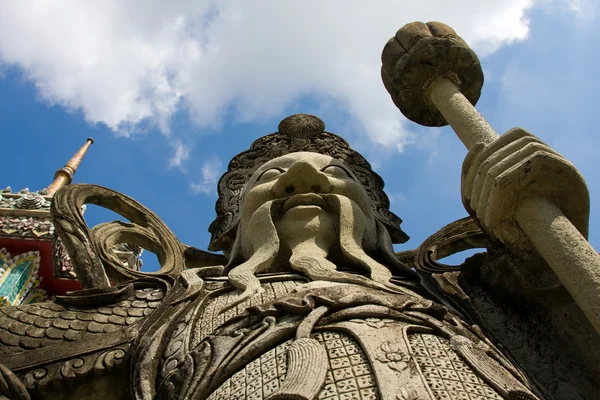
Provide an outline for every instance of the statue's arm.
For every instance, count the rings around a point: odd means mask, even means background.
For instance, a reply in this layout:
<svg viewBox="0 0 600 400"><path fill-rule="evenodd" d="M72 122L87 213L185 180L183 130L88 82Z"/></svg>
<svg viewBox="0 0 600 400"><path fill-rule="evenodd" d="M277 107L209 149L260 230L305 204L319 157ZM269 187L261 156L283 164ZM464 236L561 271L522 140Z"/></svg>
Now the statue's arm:
<svg viewBox="0 0 600 400"><path fill-rule="evenodd" d="M477 102L483 82L483 73L477 56L449 26L437 22L427 23L416 22L403 26L385 46L382 55L382 79L394 102L407 118L423 125L434 126L450 125L469 151L463 170L463 200L467 209L489 237L501 243L514 254L526 261L539 254L599 333L600 326L600 257L586 240L589 208L588 191L582 176L572 164L534 136L517 127L500 137L472 105Z"/></svg>
<svg viewBox="0 0 600 400"><path fill-rule="evenodd" d="M403 26L385 46L382 55L382 77L384 85L401 112L412 121L428 126L450 125L469 151L463 165L462 182L462 198L466 209L486 235L488 252L484 262L472 259L456 272L430 272L431 287L440 289L443 297L454 299L486 331L491 332L529 369L548 376L548 382L560 382L563 375L586 376L582 381L595 382L599 372L600 352L598 337L600 330L600 257L586 240L589 208L589 196L583 177L571 163L536 137L518 128L499 136L474 107L483 85L483 73L477 56L450 27L437 22L427 23L417 22Z"/></svg>
<svg viewBox="0 0 600 400"><path fill-rule="evenodd" d="M557 228L562 224L568 223L576 228L582 242L588 237L589 195L585 181L575 166L531 133L516 127L489 144L478 143L468 153L463 163L461 182L462 201L468 213L475 219L492 243L509 251L523 266L523 271L513 271L515 280L520 280L523 287L530 291L545 290L554 285L563 285L560 274L556 274L547 264L553 262L563 265L567 262L560 259L561 254L553 254L553 259L543 258L537 248L538 242L552 239L550 230ZM552 217L548 226L538 225L534 231L523 229L517 217L526 218L537 212L544 213L543 206L548 203L561 210L563 217ZM530 203L529 198L541 199L539 203L532 203L535 209L519 207L524 203ZM576 246L578 243L561 243L563 247ZM563 232L557 231L557 236L561 236Z"/></svg>

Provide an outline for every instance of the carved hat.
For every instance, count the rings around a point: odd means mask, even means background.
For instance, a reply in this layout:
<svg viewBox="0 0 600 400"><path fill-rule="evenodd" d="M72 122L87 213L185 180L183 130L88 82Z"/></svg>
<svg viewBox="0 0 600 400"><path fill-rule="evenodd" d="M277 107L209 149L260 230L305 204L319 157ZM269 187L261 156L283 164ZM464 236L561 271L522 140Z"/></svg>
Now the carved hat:
<svg viewBox="0 0 600 400"><path fill-rule="evenodd" d="M410 238L400 229L401 219L389 211L389 200L383 189L384 183L381 177L373 171L370 165L362 155L350 148L347 142L339 136L325 131L325 123L317 117L306 114L294 114L281 121L278 127L278 132L264 136L253 142L250 149L235 156L228 165L228 170L220 179L218 185L218 199L215 206L217 217L210 225L211 241L208 248L212 251L230 249L235 238L240 215L242 193L245 185L256 170L269 160L294 152L313 152L327 155L345 162L364 187L376 217L387 229L394 243L404 243Z"/></svg>

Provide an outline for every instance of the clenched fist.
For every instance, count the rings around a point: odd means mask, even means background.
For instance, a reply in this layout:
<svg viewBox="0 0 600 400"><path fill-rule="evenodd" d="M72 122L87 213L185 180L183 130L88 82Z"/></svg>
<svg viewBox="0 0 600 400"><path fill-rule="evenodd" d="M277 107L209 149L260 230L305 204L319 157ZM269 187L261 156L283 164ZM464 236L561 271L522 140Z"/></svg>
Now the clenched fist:
<svg viewBox="0 0 600 400"><path fill-rule="evenodd" d="M571 163L535 136L520 128L514 128L489 144L478 143L468 153L463 164L461 190L463 203L468 212L474 217L488 234L498 239L518 254L529 250L532 246L517 222L517 212L523 202L533 197L543 198L554 203L583 235L587 237L589 210L589 194L583 177Z"/></svg>

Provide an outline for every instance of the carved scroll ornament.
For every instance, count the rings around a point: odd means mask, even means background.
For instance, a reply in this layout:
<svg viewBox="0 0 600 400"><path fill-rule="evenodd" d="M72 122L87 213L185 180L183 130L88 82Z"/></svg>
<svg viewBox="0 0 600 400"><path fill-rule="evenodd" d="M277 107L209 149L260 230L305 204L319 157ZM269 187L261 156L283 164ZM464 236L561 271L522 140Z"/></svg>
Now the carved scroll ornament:
<svg viewBox="0 0 600 400"><path fill-rule="evenodd" d="M169 228L151 211L133 199L118 192L97 185L77 184L64 187L55 194L51 209L55 229L61 238L73 262L74 269L84 289L110 287L110 282L121 283L135 278L159 276L175 278L188 266L196 266L217 265L225 263L224 257L199 250L181 243ZM156 254L161 266L160 270L153 272L135 271L124 266L112 249L118 243L126 243L144 248ZM107 208L127 218L130 222L115 221L100 224L90 229L85 222L81 208L85 204L93 204Z"/></svg>

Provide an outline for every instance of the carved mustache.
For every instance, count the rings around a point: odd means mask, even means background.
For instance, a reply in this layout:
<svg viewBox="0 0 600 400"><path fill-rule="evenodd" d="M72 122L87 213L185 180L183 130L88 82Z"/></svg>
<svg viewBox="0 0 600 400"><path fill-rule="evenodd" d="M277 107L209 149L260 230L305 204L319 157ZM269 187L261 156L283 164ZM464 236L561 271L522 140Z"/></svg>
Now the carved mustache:
<svg viewBox="0 0 600 400"><path fill-rule="evenodd" d="M229 273L230 282L243 293L221 313L239 304L253 295L262 291L261 285L255 274L267 270L278 255L280 243L278 234L273 221L294 207L302 205L316 205L339 215L339 233L340 245L342 252L347 259L370 275L370 278L338 271L336 265L324 258L319 260L298 258L293 255L290 261L293 269L303 272L311 279L360 284L370 287L391 291L401 291L389 282L392 276L390 270L373 259L364 252L361 244L365 226L364 215L357 204L347 197L336 194L327 194L305 193L267 202L258 209L251 218L247 229L255 234L249 236L249 240L253 249L253 253L247 261L233 268Z"/></svg>
<svg viewBox="0 0 600 400"><path fill-rule="evenodd" d="M329 211L328 205L324 198L320 195L315 193L305 193L301 194L298 194L285 199L281 206L280 215L284 214L292 208L303 205L311 205L318 206L328 211Z"/></svg>
<svg viewBox="0 0 600 400"><path fill-rule="evenodd" d="M279 199L271 200L271 215L274 220L279 219L288 211L294 207L306 205L311 205L320 207L327 212L339 213L339 208L336 197L340 195L329 193L325 194L313 193L302 193Z"/></svg>

